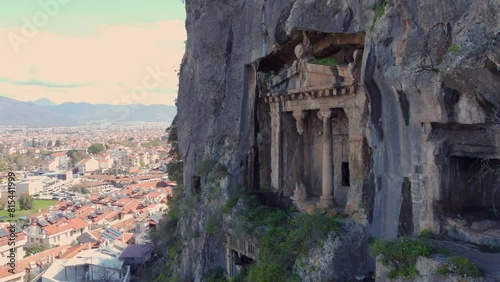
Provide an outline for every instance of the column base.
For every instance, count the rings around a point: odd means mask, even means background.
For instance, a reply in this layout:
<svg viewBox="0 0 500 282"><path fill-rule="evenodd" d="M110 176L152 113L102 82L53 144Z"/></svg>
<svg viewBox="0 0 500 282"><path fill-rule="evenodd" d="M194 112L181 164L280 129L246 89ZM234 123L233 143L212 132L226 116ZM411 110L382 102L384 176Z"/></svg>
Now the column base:
<svg viewBox="0 0 500 282"><path fill-rule="evenodd" d="M321 196L320 199L319 207L324 208L331 208L336 206L336 204L333 196Z"/></svg>

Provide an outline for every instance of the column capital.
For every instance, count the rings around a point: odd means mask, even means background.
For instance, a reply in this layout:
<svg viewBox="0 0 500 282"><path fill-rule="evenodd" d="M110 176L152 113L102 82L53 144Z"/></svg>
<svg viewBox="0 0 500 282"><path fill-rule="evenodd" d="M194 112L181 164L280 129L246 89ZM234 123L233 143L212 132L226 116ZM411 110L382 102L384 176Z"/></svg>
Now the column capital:
<svg viewBox="0 0 500 282"><path fill-rule="evenodd" d="M296 121L296 125L297 131L300 135L302 135L304 131L304 127L303 123L306 113L305 111L301 110L294 110L293 113L292 113Z"/></svg>
<svg viewBox="0 0 500 282"><path fill-rule="evenodd" d="M270 104L270 112L271 116L278 117L281 113L279 105L279 103L274 103Z"/></svg>
<svg viewBox="0 0 500 282"><path fill-rule="evenodd" d="M332 113L331 109L327 108L329 109L320 109L318 112L318 118L322 120L327 120L331 117Z"/></svg>

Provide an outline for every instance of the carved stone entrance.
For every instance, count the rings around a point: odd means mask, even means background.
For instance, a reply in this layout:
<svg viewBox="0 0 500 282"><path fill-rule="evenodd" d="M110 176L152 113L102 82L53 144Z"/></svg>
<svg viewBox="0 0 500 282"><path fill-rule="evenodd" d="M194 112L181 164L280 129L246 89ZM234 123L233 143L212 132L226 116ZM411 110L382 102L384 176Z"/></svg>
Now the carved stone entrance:
<svg viewBox="0 0 500 282"><path fill-rule="evenodd" d="M271 134L270 155L270 189L283 196L293 198L300 210L308 210L318 206L323 208L344 207L348 201L349 186L359 186L357 175L363 175L357 163L360 159L352 151L359 150L362 138L360 121L365 97L362 89L358 86L361 66L362 49L358 48L345 53L350 56L344 61L327 65L318 63L313 56L316 45L312 44L304 31L302 42L294 48L295 59L290 67L286 67L274 77L268 79L260 93L261 101L269 105ZM320 41L320 45L325 45L324 41Z"/></svg>
<svg viewBox="0 0 500 282"><path fill-rule="evenodd" d="M241 238L232 237L228 235L227 237L226 250L227 259L226 260L226 270L229 277L236 277L241 270L258 259L258 248L256 244L248 240Z"/></svg>

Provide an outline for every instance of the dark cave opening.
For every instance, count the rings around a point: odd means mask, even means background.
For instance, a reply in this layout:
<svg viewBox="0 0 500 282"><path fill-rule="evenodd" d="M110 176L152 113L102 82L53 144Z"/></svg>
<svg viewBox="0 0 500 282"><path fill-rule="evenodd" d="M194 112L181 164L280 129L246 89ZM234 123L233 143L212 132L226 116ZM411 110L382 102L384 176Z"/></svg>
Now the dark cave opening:
<svg viewBox="0 0 500 282"><path fill-rule="evenodd" d="M445 215L476 218L479 219L485 219L500 220L500 218L495 214L494 210L500 208L500 160L496 159L482 159L467 157L450 156L450 159L446 185L443 186L443 211Z"/></svg>
<svg viewBox="0 0 500 282"><path fill-rule="evenodd" d="M201 186L201 177L199 176L194 176L192 177L194 190L195 193L200 195L202 191Z"/></svg>
<svg viewBox="0 0 500 282"><path fill-rule="evenodd" d="M347 162L342 162L342 186L350 186L350 180L349 163Z"/></svg>

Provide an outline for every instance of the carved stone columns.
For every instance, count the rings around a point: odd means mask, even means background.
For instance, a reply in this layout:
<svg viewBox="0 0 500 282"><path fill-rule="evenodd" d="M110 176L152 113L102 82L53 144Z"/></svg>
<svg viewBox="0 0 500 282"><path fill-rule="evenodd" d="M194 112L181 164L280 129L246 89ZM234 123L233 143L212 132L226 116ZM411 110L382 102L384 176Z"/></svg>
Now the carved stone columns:
<svg viewBox="0 0 500 282"><path fill-rule="evenodd" d="M321 109L318 113L318 117L322 120L323 124L322 139L322 194L320 198L320 206L324 208L329 208L334 206L333 189L332 160L333 162L332 153L332 135L330 117L331 119L331 109Z"/></svg>
<svg viewBox="0 0 500 282"><path fill-rule="evenodd" d="M271 144L271 186L273 190L278 191L280 188L280 168L281 160L280 162L281 154L281 113L279 103L271 103L271 125L272 129Z"/></svg>

